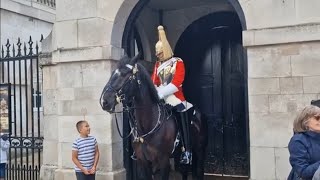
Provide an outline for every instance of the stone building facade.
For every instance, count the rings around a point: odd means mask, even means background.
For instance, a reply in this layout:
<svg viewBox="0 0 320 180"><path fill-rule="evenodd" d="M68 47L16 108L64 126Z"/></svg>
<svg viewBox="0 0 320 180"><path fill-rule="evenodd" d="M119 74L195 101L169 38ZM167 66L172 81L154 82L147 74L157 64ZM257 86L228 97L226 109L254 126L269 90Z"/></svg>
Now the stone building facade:
<svg viewBox="0 0 320 180"><path fill-rule="evenodd" d="M1 0L0 5L0 17L1 25L0 29L1 35L0 44L3 45L5 44L7 39L8 39L15 44L20 37L22 42L28 42L30 35L34 41L39 41L41 37L41 33L45 38L49 35L52 29L53 24L55 21L55 8L52 0L46 2L38 0Z"/></svg>
<svg viewBox="0 0 320 180"><path fill-rule="evenodd" d="M0 0L0 49L7 53L6 45L9 39L10 49L10 56L13 56L12 48L15 47L16 53L18 48L17 49L18 37L21 43L26 43L29 49L28 42L31 36L34 43L41 41L41 35L46 38L52 30L53 24L55 20L55 6L53 0L48 1L32 0ZM8 68L8 63L2 62L0 68L5 72L0 72L0 78L5 80L0 83L11 83L12 85L15 78L16 82L16 87L18 90L20 83L23 92L26 88L30 88L30 81L35 83L36 79L32 80L28 80L28 83L22 82L18 82L19 77L19 73L13 74L13 67L12 62ZM31 117L27 118L27 112L33 111L36 112L37 108L32 107L30 102L28 102L29 109L27 110L18 106L15 108L17 112L21 112L21 118L16 116L15 122L25 124L26 119L29 119L31 125ZM26 96L21 95L21 102L25 107L26 101ZM30 131L24 125L21 131L23 134ZM21 79L25 80L25 72L21 69ZM19 104L20 96L16 95L16 104ZM31 67L28 63L27 68L27 72L30 72ZM13 132L14 133L20 134L20 128ZM40 119L42 119L42 108L40 108ZM31 93L27 98L34 98ZM13 109L11 113L15 113ZM24 62L21 63L24 67ZM33 77L36 77L35 72ZM40 79L40 85L42 80ZM37 129L36 125L34 128Z"/></svg>
<svg viewBox="0 0 320 180"><path fill-rule="evenodd" d="M253 180L285 180L290 170L287 146L289 140L292 135L292 121L297 112L310 103L311 100L319 98L320 73L317 68L320 63L318 59L320 44L320 2L316 0L305 1L301 0L221 0L214 1L204 0L199 1L191 0L148 0L56 0L56 18L51 36L45 40L44 54L42 58L44 82L44 104L45 122L44 161L41 171L43 180L69 180L74 179L73 164L71 160L71 145L77 134L74 126L77 121L83 118L80 110L85 107L88 111L87 118L92 128L92 134L97 137L101 152L101 157L98 170L97 179L126 179L125 170L123 166L123 147L112 120L112 116L102 111L99 105L99 99L101 91L117 62L123 54L124 50L129 50L130 43L135 43L135 39L130 39L130 30L135 26L140 38L140 47L144 53L144 59L151 62L154 57L154 45L156 41L156 27L161 23L167 28L168 38L175 50L183 33L193 22L208 15L220 12L227 12L237 15L238 21L242 28L241 43L244 48L245 80L243 84L246 90L243 94L247 126L249 170L248 177ZM210 18L208 23L215 20Z"/></svg>

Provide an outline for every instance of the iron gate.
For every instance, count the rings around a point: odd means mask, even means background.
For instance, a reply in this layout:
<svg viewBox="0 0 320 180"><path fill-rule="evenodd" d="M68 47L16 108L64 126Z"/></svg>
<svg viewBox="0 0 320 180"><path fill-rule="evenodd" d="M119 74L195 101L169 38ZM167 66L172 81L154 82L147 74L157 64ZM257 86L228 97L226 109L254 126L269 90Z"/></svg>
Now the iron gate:
<svg viewBox="0 0 320 180"><path fill-rule="evenodd" d="M1 122L4 129L9 135L10 146L8 154L8 161L6 171L6 179L11 180L35 180L39 179L40 166L42 161L43 137L41 129L42 109L42 73L39 64L39 49L38 42L34 43L31 37L27 43L21 42L20 37L16 44L11 44L7 39L7 43L1 47L0 66L1 71L0 76L0 83L3 91L5 93L4 87L7 87L7 102L2 98L3 104L8 103L8 113L7 118L2 118ZM3 92L1 96L5 97Z"/></svg>

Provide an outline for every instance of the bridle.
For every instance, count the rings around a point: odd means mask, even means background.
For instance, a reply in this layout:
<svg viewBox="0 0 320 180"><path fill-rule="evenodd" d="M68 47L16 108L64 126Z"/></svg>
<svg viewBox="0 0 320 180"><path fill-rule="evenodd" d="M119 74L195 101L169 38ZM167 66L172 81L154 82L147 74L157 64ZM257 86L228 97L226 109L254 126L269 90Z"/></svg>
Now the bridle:
<svg viewBox="0 0 320 180"><path fill-rule="evenodd" d="M132 73L122 86L117 90L112 86L110 82L107 84L105 86L100 97L100 106L103 107L102 99L105 93L110 90L111 91L115 93L117 103L123 103L125 99L126 101L125 93L123 93L123 90L127 85L128 84L133 82L133 80L137 80L138 85L142 84L141 83L141 80L140 80L137 75L138 71L137 63L133 66L129 64L126 64L126 67L132 70ZM112 111L111 113L117 113L113 111Z"/></svg>
<svg viewBox="0 0 320 180"><path fill-rule="evenodd" d="M164 124L161 120L162 115L166 115L167 117L167 121L171 116L173 114L168 114L168 111L159 103L157 104L158 112L158 116L156 125L148 132L144 134L140 135L138 131L137 121L134 116L131 110L136 109L138 108L131 105L134 99L134 97L130 98L132 99L127 99L125 94L123 90L127 85L132 83L135 79L139 86L141 85L141 81L139 76L138 75L138 65L136 64L133 66L129 64L126 64L126 67L132 70L132 74L129 77L125 82L118 90L113 87L110 83L106 84L100 97L100 103L101 107L103 107L102 103L102 99L104 95L107 91L111 91L115 93L117 103L122 103L123 105L123 110L121 111L114 111L108 112L115 115L115 118L118 132L121 138L125 139L130 137L132 134L135 142L139 142L143 143L145 137L146 137L154 133L162 127L162 124ZM128 113L129 117L129 123L131 127L131 131L125 138L121 132L118 124L118 120L116 114L121 113L126 113L124 112ZM141 107L144 108L146 107Z"/></svg>

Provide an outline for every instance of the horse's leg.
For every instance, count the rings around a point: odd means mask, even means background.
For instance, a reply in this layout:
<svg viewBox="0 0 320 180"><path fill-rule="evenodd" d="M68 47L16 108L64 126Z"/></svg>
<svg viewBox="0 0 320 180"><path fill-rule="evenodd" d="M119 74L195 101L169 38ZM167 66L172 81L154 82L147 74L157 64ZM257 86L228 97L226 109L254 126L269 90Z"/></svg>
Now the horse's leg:
<svg viewBox="0 0 320 180"><path fill-rule="evenodd" d="M169 156L161 154L158 159L157 164L154 166L158 167L158 171L156 173L154 177L155 180L169 180L170 167Z"/></svg>
<svg viewBox="0 0 320 180"><path fill-rule="evenodd" d="M205 154L205 150L201 149L203 150L199 150L197 154L196 152L197 159L195 163L196 164L195 167L194 172L195 170L195 179L198 180L203 180L204 178L204 166Z"/></svg>
<svg viewBox="0 0 320 180"><path fill-rule="evenodd" d="M151 178L152 176L150 172L147 171L149 170L147 164L147 163L141 160L137 160L137 175L139 180L149 180L153 179Z"/></svg>
<svg viewBox="0 0 320 180"><path fill-rule="evenodd" d="M182 180L187 180L188 174L186 167L185 166L187 165L184 165L180 164L180 159L181 153L182 153L180 149L181 149L181 146L178 146L176 150L177 150L175 156L174 155L175 171L178 172L181 176Z"/></svg>
<svg viewBox="0 0 320 180"><path fill-rule="evenodd" d="M170 167L169 156L163 156L165 157L161 157L160 164L160 172L161 180L169 180Z"/></svg>
<svg viewBox="0 0 320 180"><path fill-rule="evenodd" d="M187 180L188 178L189 170L188 169L188 165L182 164L180 164L180 172L182 179L183 180Z"/></svg>
<svg viewBox="0 0 320 180"><path fill-rule="evenodd" d="M187 180L188 178L188 173L184 172L181 173L182 179L183 180Z"/></svg>
<svg viewBox="0 0 320 180"><path fill-rule="evenodd" d="M193 179L197 179L198 173L197 175L198 163L198 153L194 151L193 150L193 155L192 159L193 157L192 162L193 160L192 165L192 175Z"/></svg>

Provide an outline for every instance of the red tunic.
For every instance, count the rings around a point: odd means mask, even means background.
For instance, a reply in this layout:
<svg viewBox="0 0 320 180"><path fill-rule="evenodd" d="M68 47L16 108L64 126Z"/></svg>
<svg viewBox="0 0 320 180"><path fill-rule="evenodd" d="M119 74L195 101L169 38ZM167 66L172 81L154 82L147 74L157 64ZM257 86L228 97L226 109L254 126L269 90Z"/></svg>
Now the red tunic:
<svg viewBox="0 0 320 180"><path fill-rule="evenodd" d="M184 82L185 73L185 69L183 61L179 58L175 64L175 70L172 74L173 76L171 82L168 82L170 83L177 87L178 91L174 93L175 96L183 102L185 99L182 88L183 80ZM161 64L160 62L156 62L155 65L152 75L152 77L151 77L153 82L157 87L161 85L165 86L169 83L167 82L161 82L161 77L160 79L158 69ZM164 61L163 63L165 63ZM172 67L172 64L171 65Z"/></svg>

